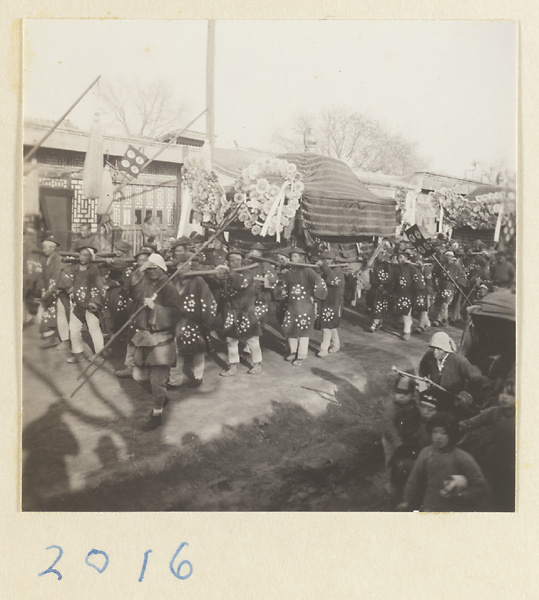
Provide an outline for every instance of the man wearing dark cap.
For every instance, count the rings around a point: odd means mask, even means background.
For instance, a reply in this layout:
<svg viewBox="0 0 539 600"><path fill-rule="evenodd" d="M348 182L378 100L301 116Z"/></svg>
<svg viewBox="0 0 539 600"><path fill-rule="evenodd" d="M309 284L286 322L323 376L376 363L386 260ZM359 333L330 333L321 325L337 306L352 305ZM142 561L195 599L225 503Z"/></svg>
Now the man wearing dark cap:
<svg viewBox="0 0 539 600"><path fill-rule="evenodd" d="M181 273L176 276L174 283L179 294L181 307L179 321L176 327L177 363L171 369L168 383L170 387L178 387L183 383L184 369L187 366L192 376L189 387L197 387L201 385L204 374L206 339L213 327L217 311L217 304L205 280L199 276L189 276L188 274L194 264L199 265L193 261L186 267L185 276Z"/></svg>
<svg viewBox="0 0 539 600"><path fill-rule="evenodd" d="M235 272L234 269L242 267L243 253L238 250L230 250L228 257L228 265L219 265L218 269L229 275L224 282L224 298L223 331L226 336L228 349L228 368L219 374L224 377L229 377L237 374L237 366L240 362L239 349L239 341L244 342L251 355L252 365L248 372L250 374L256 374L261 372L262 353L260 348L259 337L261 333L261 327L255 309L254 277L252 271Z"/></svg>
<svg viewBox="0 0 539 600"><path fill-rule="evenodd" d="M63 276L63 265L61 257L57 251L60 244L52 236L48 236L42 243L42 248L45 255L45 260L39 282L42 292L37 318L44 341L41 345L42 348L49 348L58 345L58 350L69 350L69 327L68 323L69 305L69 298L65 288L62 284Z"/></svg>
<svg viewBox="0 0 539 600"><path fill-rule="evenodd" d="M253 272L254 280L255 302L255 311L261 325L266 323L269 315L270 307L272 300L272 292L277 282L277 276L274 266L266 262L257 262L257 267ZM261 243L255 243L249 252L248 258L262 258L265 248Z"/></svg>
<svg viewBox="0 0 539 600"><path fill-rule="evenodd" d="M97 235L91 233L91 224L82 224L80 228L80 236L72 245L72 250L75 252L79 252L81 248L90 247L95 248L96 252L98 252L100 248L97 242Z"/></svg>
<svg viewBox="0 0 539 600"><path fill-rule="evenodd" d="M345 281L343 272L340 267L330 267L329 265L336 257L336 252L332 250L325 250L320 256L321 265L320 267L322 277L326 284L328 291L326 298L320 301L318 307L319 311L316 325L318 329L322 329L322 340L317 356L322 358L328 355L328 353L337 353L340 349L340 342L338 332L338 327L344 300L344 293Z"/></svg>
<svg viewBox="0 0 539 600"><path fill-rule="evenodd" d="M128 310L131 315L134 311L136 306L142 302L142 283L144 271L140 271L142 266L155 251L151 248L143 245L135 255L136 264L135 268L129 268L124 271L124 275L122 279L122 287L128 303ZM131 323L127 330L126 334L127 342L125 364L124 368L116 371L115 375L120 378L133 378L135 345L131 342L136 330L134 323Z"/></svg>
<svg viewBox="0 0 539 600"><path fill-rule="evenodd" d="M300 366L307 357L309 340L314 331L315 317L315 299L322 300L326 298L328 292L326 283L314 269L306 266L295 266L294 263L300 264L305 262L306 251L300 248L293 248L290 252L290 269L286 272L276 288L277 297L288 300L286 310L282 323L283 334L288 341L289 353L285 359L294 366Z"/></svg>
<svg viewBox="0 0 539 600"><path fill-rule="evenodd" d="M180 262L183 262L192 256L192 253L188 251L188 247L190 247L193 241L185 236L182 236L175 241L171 246L173 264L176 264Z"/></svg>
<svg viewBox="0 0 539 600"><path fill-rule="evenodd" d="M92 247L79 247L79 265L74 265L69 273L72 283L72 291L71 295L72 303L69 325L72 355L66 362L71 363L77 363L84 360L82 334L82 326L86 325L91 337L95 353L99 353L103 348L104 344L99 317L101 311L103 299L103 281L98 268L91 262L95 259L96 249Z"/></svg>
<svg viewBox="0 0 539 600"><path fill-rule="evenodd" d="M391 280L390 285L393 295L393 309L396 314L402 315L403 325L403 330L402 339L406 341L410 339L413 323L412 308L424 313L427 307L426 288L426 284L423 276L419 269L409 261L410 252L406 250L399 250L397 253L397 264L393 266L390 272L390 276Z"/></svg>

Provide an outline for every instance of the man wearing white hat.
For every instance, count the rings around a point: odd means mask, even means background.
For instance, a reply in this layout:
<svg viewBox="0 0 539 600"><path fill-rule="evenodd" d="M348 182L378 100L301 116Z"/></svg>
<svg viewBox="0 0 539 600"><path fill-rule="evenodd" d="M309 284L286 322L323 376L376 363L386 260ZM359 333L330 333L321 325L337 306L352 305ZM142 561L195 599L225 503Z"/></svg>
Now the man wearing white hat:
<svg viewBox="0 0 539 600"><path fill-rule="evenodd" d="M455 343L446 332L437 332L432 337L429 344L429 349L421 360L419 367L419 375L428 378L454 396L458 396L462 402L456 404L457 412L460 405L464 409L472 403L473 399L471 395L479 393L486 380L477 367L473 365L462 355L457 353Z"/></svg>
<svg viewBox="0 0 539 600"><path fill-rule="evenodd" d="M153 252L140 268L143 276L139 305L143 304L147 308L139 313L135 320L136 332L132 340L135 347L133 379L140 382L150 381L153 404L153 409L147 422L142 426L142 430L153 430L162 424L163 408L167 402L166 393L166 386L171 367L176 364L175 330L180 316L181 308L180 296L172 283L166 282L167 270L163 256Z"/></svg>
<svg viewBox="0 0 539 600"><path fill-rule="evenodd" d="M449 317L449 308L457 291L454 281L460 280L463 276L465 277L463 269L457 264L457 260L453 251L449 250L444 253L444 265L445 271L439 268L436 273L437 289L437 295L433 311L432 326L447 326Z"/></svg>

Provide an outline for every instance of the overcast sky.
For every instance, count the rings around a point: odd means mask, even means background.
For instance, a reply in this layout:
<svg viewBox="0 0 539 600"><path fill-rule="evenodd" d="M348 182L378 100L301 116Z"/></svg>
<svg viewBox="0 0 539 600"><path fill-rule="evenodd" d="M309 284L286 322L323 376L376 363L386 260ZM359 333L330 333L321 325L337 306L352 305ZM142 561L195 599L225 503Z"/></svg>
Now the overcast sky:
<svg viewBox="0 0 539 600"><path fill-rule="evenodd" d="M218 21L216 25L216 130L218 147L233 147L234 139L239 145L267 149L273 131L286 125L296 110L315 111L330 105L344 106L380 119L393 130L418 143L419 152L429 160L431 170L462 177L474 159L488 165L503 162L509 170L516 170L517 62L517 24L503 21L438 22L434 21L325 21ZM157 21L25 20L25 67L24 116L57 119L99 73L105 80L134 77L149 84L160 77L171 82L179 102L187 105L187 122L205 107L206 21ZM68 118L86 130L99 103L99 89L87 96ZM204 132L203 119L192 128Z"/></svg>

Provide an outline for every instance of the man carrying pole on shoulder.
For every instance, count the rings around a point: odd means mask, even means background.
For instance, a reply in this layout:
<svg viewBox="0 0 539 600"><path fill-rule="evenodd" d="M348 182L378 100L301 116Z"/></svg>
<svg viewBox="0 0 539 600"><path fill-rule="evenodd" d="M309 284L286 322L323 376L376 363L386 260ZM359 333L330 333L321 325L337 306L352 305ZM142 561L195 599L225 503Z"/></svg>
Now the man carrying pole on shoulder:
<svg viewBox="0 0 539 600"><path fill-rule="evenodd" d="M139 382L150 382L153 404L153 409L147 422L142 426L143 430L154 430L162 424L163 408L167 402L166 393L166 386L171 367L176 364L175 330L181 313L181 303L179 293L171 282L163 284L167 277L167 269L163 256L153 252L139 270L143 275L140 296L140 305L148 307L136 316L135 323L137 330L131 342L135 345L133 379Z"/></svg>

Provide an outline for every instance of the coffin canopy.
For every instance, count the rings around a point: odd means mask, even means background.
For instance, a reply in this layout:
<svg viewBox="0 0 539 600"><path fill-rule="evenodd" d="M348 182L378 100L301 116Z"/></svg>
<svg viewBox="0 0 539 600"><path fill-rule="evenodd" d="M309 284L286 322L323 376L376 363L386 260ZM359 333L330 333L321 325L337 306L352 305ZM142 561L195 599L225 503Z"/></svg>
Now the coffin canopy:
<svg viewBox="0 0 539 600"><path fill-rule="evenodd" d="M379 236L386 237L394 235L396 224L395 199L379 197L362 184L350 168L343 162L337 159L310 153L300 154L285 154L278 157L295 164L304 177L305 188L302 199L302 211L305 227L313 237L339 237L356 238L362 236Z"/></svg>

